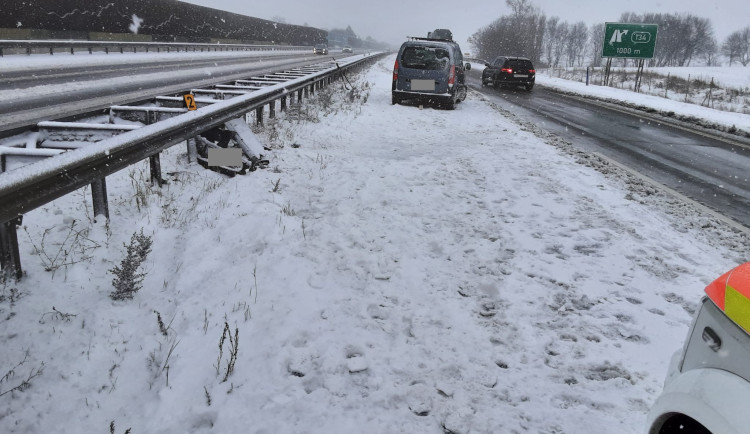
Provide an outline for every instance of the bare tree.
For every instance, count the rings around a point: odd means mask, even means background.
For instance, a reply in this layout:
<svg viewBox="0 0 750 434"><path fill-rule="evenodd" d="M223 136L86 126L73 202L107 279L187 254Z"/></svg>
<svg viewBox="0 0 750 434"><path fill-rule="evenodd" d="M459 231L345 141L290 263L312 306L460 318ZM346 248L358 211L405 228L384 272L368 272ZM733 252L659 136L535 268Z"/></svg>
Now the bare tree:
<svg viewBox="0 0 750 434"><path fill-rule="evenodd" d="M480 57L490 60L498 55L514 55L528 57L535 63L539 62L542 55L546 17L528 0L506 0L506 4L511 8L513 14L500 17L489 25L482 28L468 39Z"/></svg>
<svg viewBox="0 0 750 434"><path fill-rule="evenodd" d="M697 17L691 14L673 14L651 13L640 15L628 12L621 15L621 22L644 23L658 24L658 35L653 59L648 63L652 66L688 66L694 58L705 57L710 49L716 50L716 46L711 23L708 19Z"/></svg>
<svg viewBox="0 0 750 434"><path fill-rule="evenodd" d="M590 61L590 66L601 66L602 62L603 46L605 34L605 25L602 23L589 26L588 54Z"/></svg>
<svg viewBox="0 0 750 434"><path fill-rule="evenodd" d="M739 61L743 66L747 66L750 61L750 27L747 27L741 31L741 39L742 43L740 48L739 57Z"/></svg>
<svg viewBox="0 0 750 434"><path fill-rule="evenodd" d="M544 35L543 36L543 49L544 57L548 65L553 67L556 66L553 61L554 46L557 42L558 38L558 30L560 25L558 17L552 17L546 20Z"/></svg>
<svg viewBox="0 0 750 434"><path fill-rule="evenodd" d="M692 15L688 15L683 18L685 23L686 31L686 39L683 46L682 57L680 60L680 66L689 66L692 60L696 57L700 57L705 55L708 48L712 48L716 51L716 42L713 33L713 29L709 20L705 18L700 18Z"/></svg>
<svg viewBox="0 0 750 434"><path fill-rule="evenodd" d="M747 27L741 30L737 31L730 34L722 45L721 50L724 55L728 57L730 67L734 61L740 62L743 66L747 66L750 61L750 27Z"/></svg>
<svg viewBox="0 0 750 434"><path fill-rule="evenodd" d="M568 34L566 39L565 50L567 57L567 66L582 66L585 53L585 49L588 39L588 30L586 24L583 22L579 22L568 26Z"/></svg>
<svg viewBox="0 0 750 434"><path fill-rule="evenodd" d="M529 0L506 0L506 4L510 7L513 12L513 17L517 19L528 16L536 12L537 8L533 6Z"/></svg>
<svg viewBox="0 0 750 434"><path fill-rule="evenodd" d="M553 65L559 66L563 55L564 54L566 45L565 42L568 37L569 33L569 26L567 22L562 22L558 27L557 33L558 37L553 47L553 54L554 58Z"/></svg>
<svg viewBox="0 0 750 434"><path fill-rule="evenodd" d="M712 39L706 43L706 50L702 58L706 66L721 66L719 59L719 50L715 39Z"/></svg>

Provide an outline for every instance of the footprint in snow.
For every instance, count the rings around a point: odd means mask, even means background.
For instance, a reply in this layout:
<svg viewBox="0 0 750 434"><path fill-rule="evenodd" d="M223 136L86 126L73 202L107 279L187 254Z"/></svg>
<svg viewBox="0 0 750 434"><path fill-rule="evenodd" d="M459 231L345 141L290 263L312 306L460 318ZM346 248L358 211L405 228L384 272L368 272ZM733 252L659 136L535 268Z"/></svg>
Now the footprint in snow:
<svg viewBox="0 0 750 434"><path fill-rule="evenodd" d="M373 319L386 320L389 318L389 314L388 310L385 306L377 304L370 304L367 308L367 312L369 316Z"/></svg>
<svg viewBox="0 0 750 434"><path fill-rule="evenodd" d="M662 296L667 302L681 306L685 311L691 315L695 314L696 304L685 301L683 297L672 292L666 293L661 294Z"/></svg>
<svg viewBox="0 0 750 434"><path fill-rule="evenodd" d="M432 410L433 404L433 396L436 391L422 383L418 383L410 386L406 398L409 409L417 416L428 416Z"/></svg>
<svg viewBox="0 0 750 434"><path fill-rule="evenodd" d="M347 359L347 368L350 373L359 373L368 370L369 364L366 358L362 356L355 356Z"/></svg>
<svg viewBox="0 0 750 434"><path fill-rule="evenodd" d="M287 363L287 372L291 375L302 378L315 370L318 366L317 357L315 356L304 354L298 354L291 356Z"/></svg>
<svg viewBox="0 0 750 434"><path fill-rule="evenodd" d="M346 355L347 360L346 363L347 368L350 373L357 373L366 371L369 367L369 364L367 360L364 356L362 352L353 346L349 346L347 350Z"/></svg>

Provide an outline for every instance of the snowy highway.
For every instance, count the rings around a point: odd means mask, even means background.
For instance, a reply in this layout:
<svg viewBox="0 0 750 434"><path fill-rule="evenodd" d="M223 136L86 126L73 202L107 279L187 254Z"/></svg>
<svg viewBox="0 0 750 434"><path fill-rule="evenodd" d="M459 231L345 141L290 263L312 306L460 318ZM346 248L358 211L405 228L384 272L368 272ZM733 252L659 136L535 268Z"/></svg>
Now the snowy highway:
<svg viewBox="0 0 750 434"><path fill-rule="evenodd" d="M589 151L603 154L745 225L750 227L750 182L746 174L750 161L750 146L738 138L727 140L717 136L674 127L646 113L638 115L622 111L613 105L562 95L539 86L531 93L518 89L490 89L480 87L481 64L466 75L470 86L500 106ZM275 69L298 66L325 58L301 53L291 55L281 52L253 53L153 53L100 55L9 57L4 59L7 65L0 75L0 136L43 121L81 114L107 107L145 99L155 95L172 93Z"/></svg>
<svg viewBox="0 0 750 434"><path fill-rule="evenodd" d="M148 164L134 166L107 177L112 213L109 224L92 222L86 189L70 194L25 215L20 238L27 277L0 288L0 367L16 367L0 384L0 395L28 378L27 386L0 396L0 431L5 433L126 431L137 433L453 433L457 434L584 433L642 434L646 413L660 391L671 354L681 346L704 286L746 258L749 240L717 220L639 180L475 92L453 111L391 104L392 55L350 80L354 87L338 82L268 124L259 134L268 151L269 168L231 179L186 162L184 147L175 145L161 156L168 183L161 190L148 185ZM122 262L125 244L139 231L153 239L152 251L143 264L144 284L133 300L112 301L112 268ZM228 348L220 353L226 328L238 336L239 348L232 372L228 372Z"/></svg>

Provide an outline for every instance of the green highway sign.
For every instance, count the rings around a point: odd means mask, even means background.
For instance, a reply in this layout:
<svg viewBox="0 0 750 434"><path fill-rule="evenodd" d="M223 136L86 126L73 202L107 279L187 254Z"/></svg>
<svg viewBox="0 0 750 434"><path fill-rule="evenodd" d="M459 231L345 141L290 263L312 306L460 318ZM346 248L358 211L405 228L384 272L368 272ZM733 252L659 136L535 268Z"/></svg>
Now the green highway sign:
<svg viewBox="0 0 750 434"><path fill-rule="evenodd" d="M642 59L653 58L656 41L658 26L655 24L609 23L605 23L605 34L602 57L617 58L635 58Z"/></svg>

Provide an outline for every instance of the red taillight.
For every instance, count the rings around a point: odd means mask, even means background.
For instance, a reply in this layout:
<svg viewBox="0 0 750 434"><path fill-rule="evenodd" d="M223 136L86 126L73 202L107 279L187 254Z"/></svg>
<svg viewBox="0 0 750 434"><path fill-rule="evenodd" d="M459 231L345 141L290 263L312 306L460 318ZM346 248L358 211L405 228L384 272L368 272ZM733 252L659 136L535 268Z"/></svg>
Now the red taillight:
<svg viewBox="0 0 750 434"><path fill-rule="evenodd" d="M399 65L398 60L396 60L394 65L393 74L393 81L397 81L398 79L398 73Z"/></svg>
<svg viewBox="0 0 750 434"><path fill-rule="evenodd" d="M501 68L501 72L509 73L513 73L513 69L511 68Z"/></svg>
<svg viewBox="0 0 750 434"><path fill-rule="evenodd" d="M527 72L531 73L535 73L535 69L531 69Z"/></svg>
<svg viewBox="0 0 750 434"><path fill-rule="evenodd" d="M448 86L451 87L455 84L455 65L451 65L449 78L448 82Z"/></svg>

